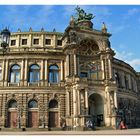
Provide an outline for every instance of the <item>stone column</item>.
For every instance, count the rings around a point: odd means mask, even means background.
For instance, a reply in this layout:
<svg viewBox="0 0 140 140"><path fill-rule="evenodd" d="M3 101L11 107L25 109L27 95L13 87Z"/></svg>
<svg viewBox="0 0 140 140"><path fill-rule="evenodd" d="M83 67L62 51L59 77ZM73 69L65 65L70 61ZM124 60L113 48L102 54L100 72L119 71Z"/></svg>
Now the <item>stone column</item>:
<svg viewBox="0 0 140 140"><path fill-rule="evenodd" d="M24 86L27 86L28 80L28 61L29 60L25 59L25 66L24 79Z"/></svg>
<svg viewBox="0 0 140 140"><path fill-rule="evenodd" d="M73 88L73 127L75 128L77 125L77 101L76 96L77 92L76 94L76 88Z"/></svg>
<svg viewBox="0 0 140 140"><path fill-rule="evenodd" d="M104 66L104 60L102 58L101 62L102 74L102 79L105 79L105 75Z"/></svg>
<svg viewBox="0 0 140 140"><path fill-rule="evenodd" d="M77 75L77 61L76 54L74 54L74 75Z"/></svg>
<svg viewBox="0 0 140 140"><path fill-rule="evenodd" d="M69 92L67 90L66 95L66 116L69 116L70 114L70 105L69 101L71 100L69 100L70 96L69 98Z"/></svg>
<svg viewBox="0 0 140 140"><path fill-rule="evenodd" d="M64 78L63 77L64 71L63 60L61 60L61 80L62 82Z"/></svg>
<svg viewBox="0 0 140 140"><path fill-rule="evenodd" d="M111 115L111 107L110 98L110 94L108 90L107 94L108 104L108 109L107 107L108 113L108 115Z"/></svg>
<svg viewBox="0 0 140 140"><path fill-rule="evenodd" d="M53 47L56 48L57 46L57 37L55 33L53 36L53 44L54 42Z"/></svg>
<svg viewBox="0 0 140 140"><path fill-rule="evenodd" d="M109 69L109 77L111 80L112 76L112 66L111 59L108 59Z"/></svg>
<svg viewBox="0 0 140 140"><path fill-rule="evenodd" d="M4 129L5 123L6 118L7 120L6 116L5 111L6 113L6 105L5 107L6 101L6 95L4 93L3 95L2 99L3 97L2 108L2 126Z"/></svg>
<svg viewBox="0 0 140 140"><path fill-rule="evenodd" d="M77 90L77 115L80 115L80 92L81 91Z"/></svg>
<svg viewBox="0 0 140 140"><path fill-rule="evenodd" d="M20 86L24 86L23 85L24 76L23 78L24 74L24 60L22 60L21 65L21 74L20 78L21 76L20 82Z"/></svg>
<svg viewBox="0 0 140 140"><path fill-rule="evenodd" d="M28 44L30 48L32 45L32 34L30 34L29 37L29 44ZM27 43L28 43L28 42L27 41Z"/></svg>
<svg viewBox="0 0 140 140"><path fill-rule="evenodd" d="M17 44L16 44L19 48L20 45L20 40L21 42L20 37L20 35L18 35L17 40Z"/></svg>
<svg viewBox="0 0 140 140"><path fill-rule="evenodd" d="M43 79L44 71L44 60L41 61L41 65L40 76L41 86L43 86L44 77Z"/></svg>
<svg viewBox="0 0 140 140"><path fill-rule="evenodd" d="M85 103L86 115L88 115L88 89L86 87L85 92Z"/></svg>
<svg viewBox="0 0 140 140"><path fill-rule="evenodd" d="M41 47L44 47L44 34L42 34L41 37L41 42L40 43Z"/></svg>
<svg viewBox="0 0 140 140"><path fill-rule="evenodd" d="M73 113L74 117L75 117L77 113L76 100L76 90L77 89L73 88Z"/></svg>
<svg viewBox="0 0 140 140"><path fill-rule="evenodd" d="M66 71L65 69L66 76L69 76L69 55L67 53L66 60Z"/></svg>
<svg viewBox="0 0 140 140"><path fill-rule="evenodd" d="M45 70L44 74L45 72L45 78L44 76L45 82L46 87L48 83L48 60L45 60Z"/></svg>
<svg viewBox="0 0 140 140"><path fill-rule="evenodd" d="M117 99L117 94L115 90L114 93L114 105L117 109L118 108Z"/></svg>
<svg viewBox="0 0 140 140"><path fill-rule="evenodd" d="M6 60L5 75L4 87L5 86L7 86L8 80L9 67L9 60Z"/></svg>
<svg viewBox="0 0 140 140"><path fill-rule="evenodd" d="M2 81L4 81L5 73L5 60L3 60L2 67Z"/></svg>

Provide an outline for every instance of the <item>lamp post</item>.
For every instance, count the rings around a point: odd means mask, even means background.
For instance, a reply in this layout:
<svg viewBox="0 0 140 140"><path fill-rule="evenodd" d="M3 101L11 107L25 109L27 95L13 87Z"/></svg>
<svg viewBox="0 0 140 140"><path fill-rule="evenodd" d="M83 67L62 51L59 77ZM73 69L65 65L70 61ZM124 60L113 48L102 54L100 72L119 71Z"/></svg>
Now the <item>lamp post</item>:
<svg viewBox="0 0 140 140"><path fill-rule="evenodd" d="M6 50L6 48L9 44L11 32L10 34L10 31L6 28L2 30L0 34L1 35L1 39L0 40L1 44L0 44L3 49L3 54Z"/></svg>

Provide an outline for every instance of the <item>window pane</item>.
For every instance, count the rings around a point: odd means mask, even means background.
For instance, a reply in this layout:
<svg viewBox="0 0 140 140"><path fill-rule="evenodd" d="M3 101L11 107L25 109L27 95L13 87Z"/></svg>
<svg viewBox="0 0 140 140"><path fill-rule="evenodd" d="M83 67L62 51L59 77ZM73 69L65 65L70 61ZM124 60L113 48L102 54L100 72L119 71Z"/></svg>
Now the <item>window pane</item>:
<svg viewBox="0 0 140 140"><path fill-rule="evenodd" d="M31 100L28 105L29 108L37 108L38 106L38 104L36 100Z"/></svg>
<svg viewBox="0 0 140 140"><path fill-rule="evenodd" d="M47 45L51 45L51 39L46 39L45 44Z"/></svg>
<svg viewBox="0 0 140 140"><path fill-rule="evenodd" d="M53 82L56 83L58 82L58 72L55 71L54 74L54 75L53 79L54 77Z"/></svg>
<svg viewBox="0 0 140 140"><path fill-rule="evenodd" d="M87 72L81 72L80 75L80 77L84 77L82 78L87 77L88 77L88 76Z"/></svg>
<svg viewBox="0 0 140 140"><path fill-rule="evenodd" d="M34 39L33 44L39 44L39 39Z"/></svg>
<svg viewBox="0 0 140 140"><path fill-rule="evenodd" d="M13 83L14 83L14 74L15 73L11 72L10 82Z"/></svg>
<svg viewBox="0 0 140 140"><path fill-rule="evenodd" d="M52 70L58 70L58 66L52 65L52 67L51 65L49 69Z"/></svg>
<svg viewBox="0 0 140 140"><path fill-rule="evenodd" d="M37 83L40 79L39 72L34 73L36 74L36 81Z"/></svg>
<svg viewBox="0 0 140 140"><path fill-rule="evenodd" d="M10 82L13 83L18 83L20 80L20 66L16 65L15 65L11 67L10 74Z"/></svg>
<svg viewBox="0 0 140 140"><path fill-rule="evenodd" d="M17 72L15 74L16 79L15 77L15 81L16 83L20 82L20 74L21 73Z"/></svg>
<svg viewBox="0 0 140 140"><path fill-rule="evenodd" d="M49 82L52 83L58 83L59 79L59 70L58 72L59 68L59 67L55 65L51 65L49 68Z"/></svg>
<svg viewBox="0 0 140 140"><path fill-rule="evenodd" d="M37 65L32 65L30 68L29 81L30 82L38 82L40 79L40 67Z"/></svg>
<svg viewBox="0 0 140 140"><path fill-rule="evenodd" d="M20 66L16 65L14 65L14 67L13 65L11 69L14 70L19 70L20 68Z"/></svg>
<svg viewBox="0 0 140 140"><path fill-rule="evenodd" d="M51 100L49 104L49 108L58 108L58 102L55 100Z"/></svg>
<svg viewBox="0 0 140 140"><path fill-rule="evenodd" d="M29 82L33 82L33 72L30 72L30 77Z"/></svg>
<svg viewBox="0 0 140 140"><path fill-rule="evenodd" d="M11 100L9 103L8 107L11 108L17 108L17 102L15 100Z"/></svg>
<svg viewBox="0 0 140 140"><path fill-rule="evenodd" d="M12 46L16 45L16 40L11 40L11 46Z"/></svg>
<svg viewBox="0 0 140 140"><path fill-rule="evenodd" d="M57 41L57 45L62 46L62 42L63 41L59 40Z"/></svg>
<svg viewBox="0 0 140 140"><path fill-rule="evenodd" d="M27 45L27 39L22 39L22 45Z"/></svg>
<svg viewBox="0 0 140 140"><path fill-rule="evenodd" d="M33 65L29 68L32 69L40 69L38 65Z"/></svg>
<svg viewBox="0 0 140 140"><path fill-rule="evenodd" d="M51 71L49 74L49 82L52 83L53 81L53 73Z"/></svg>

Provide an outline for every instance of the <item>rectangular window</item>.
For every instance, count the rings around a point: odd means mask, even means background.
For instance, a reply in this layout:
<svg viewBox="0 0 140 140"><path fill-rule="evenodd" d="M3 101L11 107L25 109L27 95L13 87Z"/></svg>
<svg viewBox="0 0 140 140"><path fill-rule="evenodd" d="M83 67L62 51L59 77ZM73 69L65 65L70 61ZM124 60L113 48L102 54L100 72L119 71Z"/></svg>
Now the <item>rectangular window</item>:
<svg viewBox="0 0 140 140"><path fill-rule="evenodd" d="M51 39L46 39L45 42L46 45L51 45Z"/></svg>
<svg viewBox="0 0 140 140"><path fill-rule="evenodd" d="M62 40L57 40L57 45L62 46Z"/></svg>
<svg viewBox="0 0 140 140"><path fill-rule="evenodd" d="M34 39L33 42L33 44L38 45L39 43L39 39Z"/></svg>
<svg viewBox="0 0 140 140"><path fill-rule="evenodd" d="M22 45L27 45L27 39L22 39Z"/></svg>
<svg viewBox="0 0 140 140"><path fill-rule="evenodd" d="M16 40L11 40L11 46L12 46L16 45Z"/></svg>

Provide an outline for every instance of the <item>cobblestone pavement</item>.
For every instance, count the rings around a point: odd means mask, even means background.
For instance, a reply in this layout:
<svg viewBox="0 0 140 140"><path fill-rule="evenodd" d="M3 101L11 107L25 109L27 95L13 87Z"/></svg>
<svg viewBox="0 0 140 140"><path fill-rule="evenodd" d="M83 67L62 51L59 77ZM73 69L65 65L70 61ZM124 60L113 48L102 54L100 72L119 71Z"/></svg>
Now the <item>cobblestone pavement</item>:
<svg viewBox="0 0 140 140"><path fill-rule="evenodd" d="M87 131L32 131L16 132L8 132L0 131L0 135L140 135L140 129L129 129L125 130L103 130Z"/></svg>

